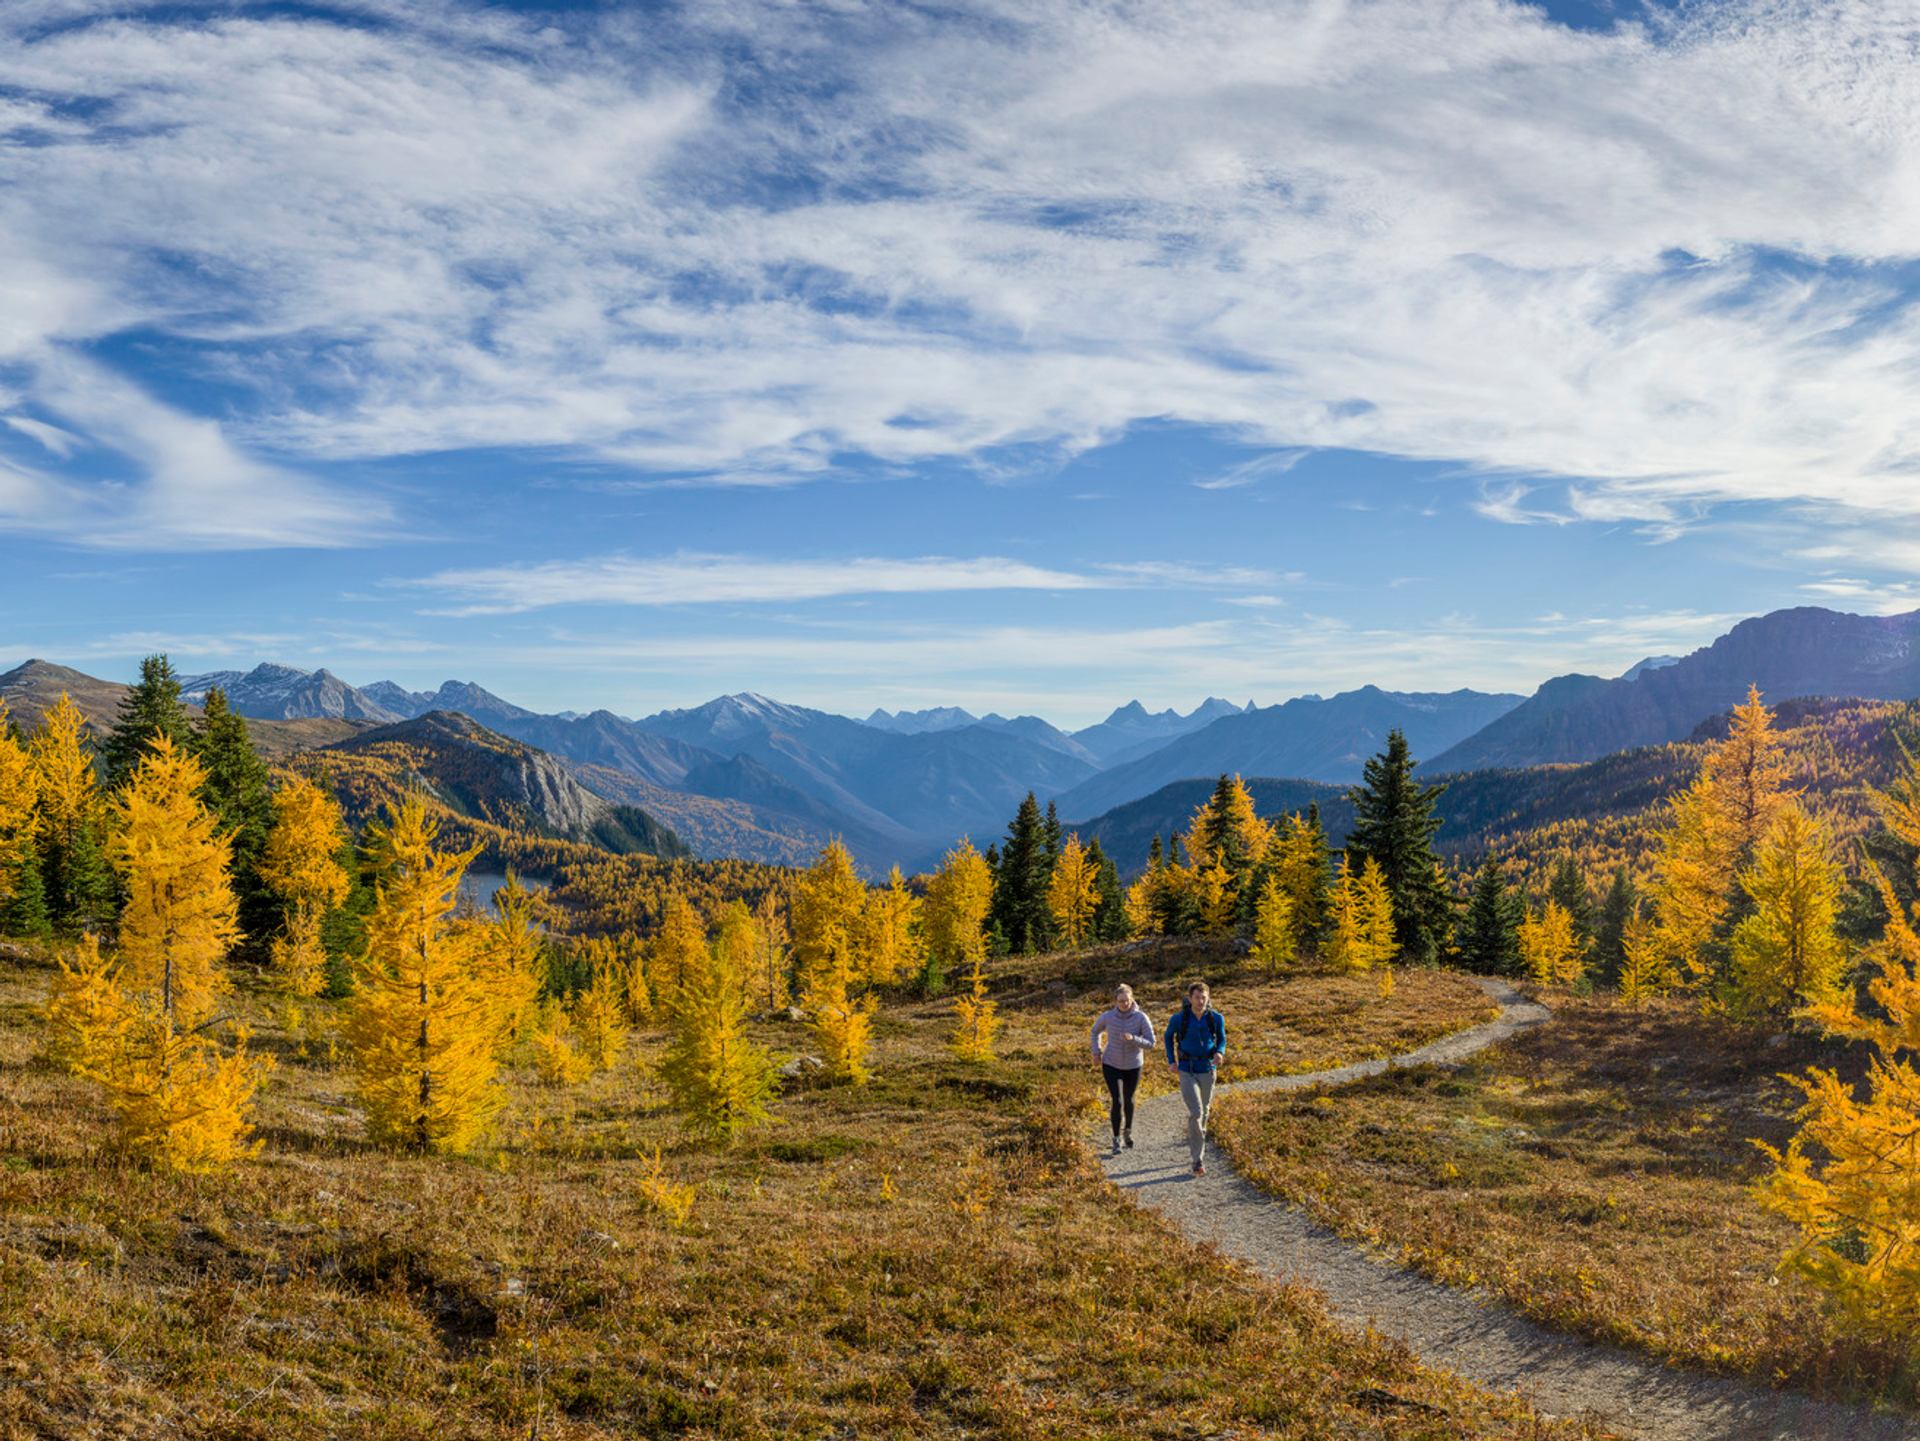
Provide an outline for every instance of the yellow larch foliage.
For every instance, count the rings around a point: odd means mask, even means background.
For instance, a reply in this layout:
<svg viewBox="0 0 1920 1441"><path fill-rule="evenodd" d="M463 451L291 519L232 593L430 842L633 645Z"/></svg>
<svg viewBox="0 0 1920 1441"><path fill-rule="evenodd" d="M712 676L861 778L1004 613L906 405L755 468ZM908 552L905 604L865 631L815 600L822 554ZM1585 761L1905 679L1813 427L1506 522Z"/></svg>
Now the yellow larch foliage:
<svg viewBox="0 0 1920 1441"><path fill-rule="evenodd" d="M1047 904L1059 927L1059 936L1066 949L1078 949L1084 944L1099 901L1098 874L1076 832L1068 836L1057 859L1048 885Z"/></svg>
<svg viewBox="0 0 1920 1441"><path fill-rule="evenodd" d="M1251 957L1256 963L1271 973L1279 974L1292 967L1297 957L1297 943L1293 926L1294 901L1277 874L1268 874L1262 885L1256 907Z"/></svg>
<svg viewBox="0 0 1920 1441"><path fill-rule="evenodd" d="M345 1029L359 1074L359 1090L371 1136L385 1143L449 1153L466 1151L485 1133L503 1102L496 1080L500 1000L476 972L472 931L450 926L461 876L476 853L437 850L438 827L418 794L409 794L371 834L380 869L375 907L367 919L367 952L361 963Z"/></svg>
<svg viewBox="0 0 1920 1441"><path fill-rule="evenodd" d="M135 1154L175 1170L192 1173L211 1173L258 1152L261 1142L248 1142L248 1109L259 1084L272 1067L272 1059L249 1054L244 1033L225 1056L209 1039L179 1031L164 1012L141 1012L95 1074L104 1083L118 1118L123 1143Z"/></svg>
<svg viewBox="0 0 1920 1441"><path fill-rule="evenodd" d="M11 899L18 868L32 857L38 818L39 780L28 753L12 733L6 703L0 698L0 903Z"/></svg>
<svg viewBox="0 0 1920 1441"><path fill-rule="evenodd" d="M1796 1224L1801 1236L1782 1263L1822 1289L1848 1329L1879 1339L1910 1343L1920 1331L1920 1075L1913 1063L1920 1046L1920 932L1884 873L1875 868L1872 873L1888 913L1886 931L1870 952L1879 973L1867 988L1872 1005L1862 1006L1851 992L1816 1003L1808 1013L1830 1033L1866 1043L1874 1049L1864 1094L1829 1070L1815 1069L1797 1082L1807 1098L1800 1114L1802 1126L1783 1152L1764 1146L1775 1168L1757 1187L1762 1206ZM1888 818L1901 835L1900 817Z"/></svg>
<svg viewBox="0 0 1920 1441"><path fill-rule="evenodd" d="M226 982L222 961L239 933L236 900L230 880L230 840L218 833L218 818L198 798L206 774L197 759L175 748L170 737L158 736L115 804L115 824L105 853L120 877L126 898L120 918L119 953L124 987L132 994L149 996L174 1023L189 1029L209 1015Z"/></svg>
<svg viewBox="0 0 1920 1441"><path fill-rule="evenodd" d="M56 957L58 969L42 1013L48 1027L46 1053L51 1062L79 1074L99 1074L134 1024L134 1010L119 983L118 967L101 953L96 937L88 933L69 952Z"/></svg>
<svg viewBox="0 0 1920 1441"><path fill-rule="evenodd" d="M868 1054L871 1046L871 1021L878 1004L871 995L856 999L849 994L849 979L844 968L836 966L817 978L803 1000L813 1016L813 1027L829 1077L860 1086L869 1078Z"/></svg>
<svg viewBox="0 0 1920 1441"><path fill-rule="evenodd" d="M943 977L976 971L984 963L987 945L984 925L991 907L993 876L985 860L967 838L946 853L941 866L929 882L924 917L927 945L936 975Z"/></svg>
<svg viewBox="0 0 1920 1441"><path fill-rule="evenodd" d="M1236 879L1262 862L1274 840L1273 828L1258 816L1250 793L1239 776L1223 777L1207 801L1196 810L1186 836L1188 866L1196 871L1216 863Z"/></svg>
<svg viewBox="0 0 1920 1441"><path fill-rule="evenodd" d="M1389 965L1399 951L1391 894L1383 870L1374 858L1368 857L1362 862L1356 886L1366 967Z"/></svg>
<svg viewBox="0 0 1920 1441"><path fill-rule="evenodd" d="M867 888L857 874L847 848L836 838L822 849L812 866L800 875L794 885L790 919L797 983L804 994L836 969L849 978L859 978L865 970L856 955Z"/></svg>
<svg viewBox="0 0 1920 1441"><path fill-rule="evenodd" d="M83 828L91 822L100 805L98 784L84 717L64 691L28 738L28 753L34 773L43 833L56 844L72 848Z"/></svg>
<svg viewBox="0 0 1920 1441"><path fill-rule="evenodd" d="M1834 927L1843 879L1824 828L1791 803L1777 809L1772 822L1741 882L1753 908L1734 930L1726 998L1730 1010L1739 1015L1782 1014L1798 1007L1831 1002L1837 998L1848 958Z"/></svg>
<svg viewBox="0 0 1920 1441"><path fill-rule="evenodd" d="M1348 862L1344 857L1337 867L1336 878L1329 897L1329 927L1324 949L1324 960L1328 969L1338 975L1364 970L1370 962L1370 948L1367 943L1365 912L1356 879Z"/></svg>
<svg viewBox="0 0 1920 1441"><path fill-rule="evenodd" d="M706 927L690 902L676 892L667 897L660 926L649 947L647 973L652 986L654 1006L670 1014L678 1008L680 992L687 976L700 976L707 963L708 943Z"/></svg>
<svg viewBox="0 0 1920 1441"><path fill-rule="evenodd" d="M718 944L690 961L683 974L666 1051L659 1072L688 1128L730 1142L742 1131L768 1123L776 1070L772 1056L746 1033L750 973L739 968L750 952L739 944ZM729 932L723 915L722 937Z"/></svg>
<svg viewBox="0 0 1920 1441"><path fill-rule="evenodd" d="M983 969L976 967L971 971L967 988L954 1002L956 1026L952 1044L955 1054L965 1061L984 1062L992 1060L994 1043L1002 1023L997 1014L997 1003L989 999Z"/></svg>
<svg viewBox="0 0 1920 1441"><path fill-rule="evenodd" d="M1580 944L1570 914L1556 901L1548 899L1540 910L1523 917L1518 928L1518 941L1522 964L1535 984L1572 986L1585 974L1587 957Z"/></svg>
<svg viewBox="0 0 1920 1441"><path fill-rule="evenodd" d="M1733 711L1728 738L1709 749L1701 774L1714 801L1711 813L1716 839L1736 873L1750 864L1778 812L1796 793L1788 788L1789 769L1778 732L1773 729L1773 714L1762 702L1757 687L1750 687L1746 701Z"/></svg>
<svg viewBox="0 0 1920 1441"><path fill-rule="evenodd" d="M1678 981L1665 945L1648 918L1637 909L1629 918L1622 934L1623 957L1618 982L1621 999L1636 1006L1648 999L1668 994L1677 987Z"/></svg>
<svg viewBox="0 0 1920 1441"><path fill-rule="evenodd" d="M566 1006L557 1000L551 1000L540 1007L532 1031L532 1044L536 1073L545 1084L556 1086L571 1086L585 1080L594 1070L593 1062L576 1040L576 1030L572 1015Z"/></svg>
<svg viewBox="0 0 1920 1441"><path fill-rule="evenodd" d="M1231 936L1235 930L1237 917L1237 898L1234 877L1224 866L1213 860L1197 868L1186 868L1185 883L1189 888L1198 917L1201 934L1217 939Z"/></svg>
<svg viewBox="0 0 1920 1441"><path fill-rule="evenodd" d="M508 1047L526 1031L536 1009L547 972L547 936L537 917L535 898L510 867L504 884L493 896L494 917L463 936L471 948L473 973L493 1005L492 1025L497 1046Z"/></svg>
<svg viewBox="0 0 1920 1441"><path fill-rule="evenodd" d="M791 955L790 936L785 909L780 896L770 889L755 905L754 916L759 938L758 954L750 978L757 994L764 994L766 1009L771 1012L789 1003L788 963Z"/></svg>
<svg viewBox="0 0 1920 1441"><path fill-rule="evenodd" d="M921 968L920 926L923 902L909 890L902 872L897 865L890 869L887 885L869 890L862 909L860 951L868 983L890 987Z"/></svg>
<svg viewBox="0 0 1920 1441"><path fill-rule="evenodd" d="M1147 937L1164 934L1167 910L1163 900L1165 889L1165 872L1163 866L1156 864L1150 866L1124 893L1124 907L1130 931L1134 936Z"/></svg>
<svg viewBox="0 0 1920 1441"><path fill-rule="evenodd" d="M581 1053L596 1072L611 1068L625 1051L629 1038L622 982L618 976L602 972L574 999L573 1016Z"/></svg>
<svg viewBox="0 0 1920 1441"><path fill-rule="evenodd" d="M273 796L274 820L261 862L261 879L286 904L286 925L271 943L270 961L283 989L297 998L317 995L324 984L325 955L321 943L321 924L326 912L346 898L350 883L337 854L346 833L340 807L328 793L304 777L291 777Z"/></svg>

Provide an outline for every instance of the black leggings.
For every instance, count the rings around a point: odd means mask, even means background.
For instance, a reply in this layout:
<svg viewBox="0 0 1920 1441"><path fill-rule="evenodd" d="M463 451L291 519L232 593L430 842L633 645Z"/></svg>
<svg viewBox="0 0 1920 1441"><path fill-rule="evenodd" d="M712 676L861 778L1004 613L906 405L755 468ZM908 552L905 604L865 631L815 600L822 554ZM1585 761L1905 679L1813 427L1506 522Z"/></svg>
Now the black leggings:
<svg viewBox="0 0 1920 1441"><path fill-rule="evenodd" d="M1110 1094L1112 1129L1117 1136L1124 1126L1129 1132L1134 1118L1135 1094L1142 1068L1118 1068L1103 1062L1102 1071Z"/></svg>

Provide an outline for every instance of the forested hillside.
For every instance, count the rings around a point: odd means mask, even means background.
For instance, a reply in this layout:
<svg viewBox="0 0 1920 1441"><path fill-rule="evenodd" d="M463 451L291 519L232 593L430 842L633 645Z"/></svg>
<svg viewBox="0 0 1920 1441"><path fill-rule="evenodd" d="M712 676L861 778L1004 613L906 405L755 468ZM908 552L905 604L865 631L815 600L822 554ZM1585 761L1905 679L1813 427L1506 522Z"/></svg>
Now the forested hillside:
<svg viewBox="0 0 1920 1441"><path fill-rule="evenodd" d="M1690 783L1710 741L1727 733L1724 713L1703 724L1685 741L1624 751L1586 763L1475 771L1426 777L1444 788L1434 806L1443 823L1434 842L1439 853L1454 866L1470 868L1489 852L1498 856L1517 877L1538 878L1562 855L1571 854L1590 875L1607 875L1619 864L1641 873L1665 802ZM1865 832L1873 818L1866 789L1886 784L1899 758L1894 732L1920 726L1915 702L1798 700L1785 702L1776 710L1784 748L1796 777L1803 777L1808 804L1844 842ZM1181 829L1214 789L1213 778L1197 778L1173 784L1079 826L1084 835L1098 838L1125 872L1144 866L1152 839ZM1317 805L1331 845L1341 845L1352 821L1345 788L1254 776L1245 782L1261 815L1276 817Z"/></svg>

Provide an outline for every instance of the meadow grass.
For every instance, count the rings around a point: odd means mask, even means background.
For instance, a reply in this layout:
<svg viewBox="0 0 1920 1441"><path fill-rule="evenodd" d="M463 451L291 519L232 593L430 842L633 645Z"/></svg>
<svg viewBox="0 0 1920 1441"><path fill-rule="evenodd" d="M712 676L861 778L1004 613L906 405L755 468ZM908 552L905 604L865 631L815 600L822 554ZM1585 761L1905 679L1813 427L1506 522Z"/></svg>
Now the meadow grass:
<svg viewBox="0 0 1920 1441"><path fill-rule="evenodd" d="M1311 1293L1268 1284L1177 1236L1103 1183L1084 1143L1097 1080L1080 1066L1092 1007L1115 979L1206 964L1224 1001L1272 995L1304 1051L1384 1044L1351 1014L1318 1016L1315 978L1240 987L1240 962L1204 947L1000 963L993 979L1009 1016L1001 1063L969 1066L948 1055L946 1002L897 1000L880 1012L874 1081L863 1089L811 1086L781 1098L776 1126L726 1149L686 1138L647 1071L661 1038L643 1033L620 1066L570 1090L542 1086L517 1067L497 1137L474 1157L442 1160L367 1146L346 1069L295 1038L267 996L236 999L279 1064L259 1105L262 1154L225 1176L194 1179L149 1170L115 1153L95 1088L37 1060L44 963L0 961L0 1436L412 1437L1135 1436L1549 1437L1590 1434L1422 1367L1389 1343L1337 1329ZM788 1053L809 1049L803 1026L760 1023L759 1038ZM673 1187L692 1187L691 1209L676 1220ZM302 1027L324 1032L324 1005Z"/></svg>
<svg viewBox="0 0 1920 1441"><path fill-rule="evenodd" d="M1815 1062L1857 1067L1860 1061L1801 1034L1782 1037L1703 1018L1691 1003L1672 999L1636 1009L1613 1000L1556 995L1554 1021L1454 1067L1399 1070L1343 1088L1227 1098L1216 1110L1216 1135L1243 1174L1348 1237L1368 1243L1450 1285L1486 1287L1529 1317L1680 1363L1831 1395L1872 1396L1912 1406L1917 1383L1911 1356L1851 1341L1835 1331L1809 1288L1776 1270L1794 1232L1758 1207L1751 1186L1767 1167L1754 1139L1782 1145L1801 1097L1782 1077Z"/></svg>

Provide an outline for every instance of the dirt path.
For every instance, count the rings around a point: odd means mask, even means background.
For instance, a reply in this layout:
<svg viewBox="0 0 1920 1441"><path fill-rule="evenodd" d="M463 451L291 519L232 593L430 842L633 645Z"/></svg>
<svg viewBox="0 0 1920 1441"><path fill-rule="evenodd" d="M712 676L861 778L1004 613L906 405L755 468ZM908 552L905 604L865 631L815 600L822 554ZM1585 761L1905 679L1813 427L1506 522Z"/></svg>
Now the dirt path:
<svg viewBox="0 0 1920 1441"><path fill-rule="evenodd" d="M1654 1360L1544 1329L1482 1295L1448 1288L1378 1259L1244 1182L1211 1144L1205 1178L1191 1176L1185 1138L1186 1112L1178 1094L1143 1099L1135 1118L1136 1149L1108 1157L1102 1120L1100 1151L1109 1179L1187 1231L1271 1278L1300 1280L1322 1290L1333 1314L1348 1325L1366 1325L1404 1342L1423 1359L1493 1389L1518 1391L1544 1413L1559 1416L1592 1415L1623 1435L1659 1441L1873 1441L1920 1438L1920 1424L1740 1383L1671 1369ZM1502 1008L1497 1020L1449 1036L1409 1054L1315 1073L1267 1078L1233 1086L1236 1093L1349 1082L1397 1066L1453 1062L1549 1018L1549 1012L1496 979L1475 979Z"/></svg>

